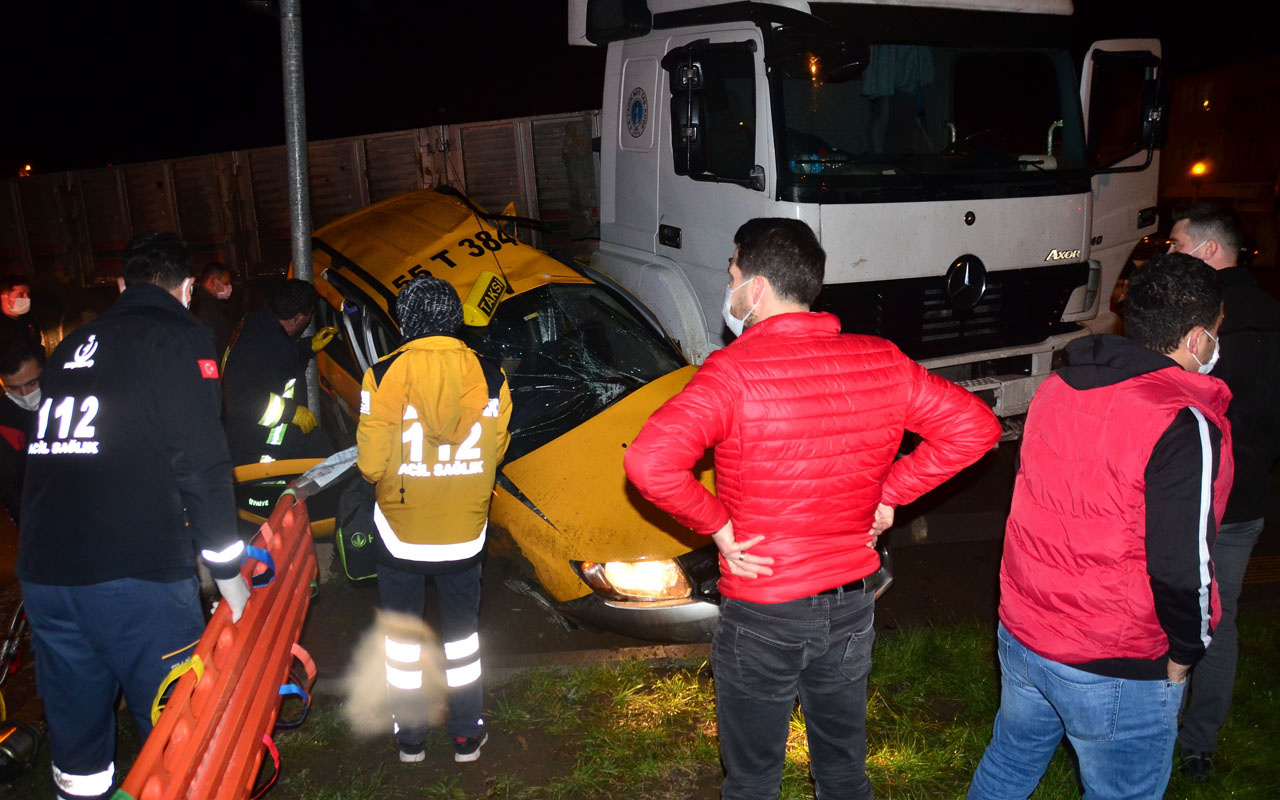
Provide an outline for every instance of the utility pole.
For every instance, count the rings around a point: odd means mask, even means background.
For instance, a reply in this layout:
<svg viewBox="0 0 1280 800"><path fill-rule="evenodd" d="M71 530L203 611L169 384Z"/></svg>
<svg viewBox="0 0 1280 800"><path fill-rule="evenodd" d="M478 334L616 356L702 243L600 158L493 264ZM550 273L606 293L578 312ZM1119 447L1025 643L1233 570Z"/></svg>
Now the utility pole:
<svg viewBox="0 0 1280 800"><path fill-rule="evenodd" d="M309 203L309 175L305 113L305 97L303 61L301 0L280 0L280 23L286 135L286 154L291 220L291 253L295 276L299 279L314 283L311 244L312 224ZM319 417L319 393L316 361L310 360L306 370L307 404ZM306 328L305 335L314 334L315 326L314 320Z"/></svg>

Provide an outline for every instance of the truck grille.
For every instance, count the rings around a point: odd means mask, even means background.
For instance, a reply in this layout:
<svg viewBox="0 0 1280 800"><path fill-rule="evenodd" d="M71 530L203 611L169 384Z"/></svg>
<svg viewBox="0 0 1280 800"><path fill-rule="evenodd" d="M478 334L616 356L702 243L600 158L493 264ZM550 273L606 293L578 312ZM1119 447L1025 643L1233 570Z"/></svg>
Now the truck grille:
<svg viewBox="0 0 1280 800"><path fill-rule="evenodd" d="M1073 290L1088 283L1089 270L1088 262L987 273L987 290L975 308L961 311L953 308L947 297L944 276L901 280L825 285L813 306L814 310L835 313L841 320L843 332L870 334L889 339L913 359L935 358L973 351L1025 345L1043 341L1048 336L1077 329L1075 324L1059 321Z"/></svg>

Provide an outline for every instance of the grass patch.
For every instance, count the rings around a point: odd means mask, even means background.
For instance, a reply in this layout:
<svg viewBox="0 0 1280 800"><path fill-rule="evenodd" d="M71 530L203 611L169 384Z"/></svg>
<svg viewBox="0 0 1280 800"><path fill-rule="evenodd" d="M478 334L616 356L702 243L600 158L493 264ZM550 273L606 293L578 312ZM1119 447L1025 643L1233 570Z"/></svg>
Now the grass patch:
<svg viewBox="0 0 1280 800"><path fill-rule="evenodd" d="M543 800L616 796L636 800L709 800L718 796L721 777L716 736L713 677L707 663L664 666L633 662L585 668L528 672L490 690L488 723L493 737L477 765L458 769L443 737L429 737L427 764L408 767L396 763L394 743L351 740L334 701L318 701L303 727L275 734L285 768L267 799L362 800L380 798ZM868 696L869 772L878 797L899 800L961 798L988 741L999 698L999 679L993 632L974 624L887 633L876 643ZM1241 616L1241 655L1235 707L1221 738L1213 783L1206 787L1173 776L1167 797L1185 800L1280 798L1280 626L1277 615L1253 612ZM813 798L803 720L797 710L791 722L781 796L785 800ZM1037 800L1076 800L1080 795L1074 767L1064 748L1058 751L1033 798ZM52 794L47 751L36 768L9 791L13 797L46 797ZM126 733L121 739L120 766L131 760L137 746Z"/></svg>

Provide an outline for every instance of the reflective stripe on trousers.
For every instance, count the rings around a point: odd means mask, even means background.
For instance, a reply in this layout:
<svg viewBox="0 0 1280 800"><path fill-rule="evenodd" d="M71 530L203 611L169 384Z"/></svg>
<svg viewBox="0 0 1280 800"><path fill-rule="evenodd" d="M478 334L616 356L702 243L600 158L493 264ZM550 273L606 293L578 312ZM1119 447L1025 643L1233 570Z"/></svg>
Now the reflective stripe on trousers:
<svg viewBox="0 0 1280 800"><path fill-rule="evenodd" d="M422 688L423 676L420 665L421 645L417 642L396 640L388 636L384 641L386 657L386 679L389 686L395 689L408 690L416 690Z"/></svg>
<svg viewBox="0 0 1280 800"><path fill-rule="evenodd" d="M480 678L482 673L479 652L478 632L473 632L466 638L444 643L446 662L446 683L451 688L456 688L472 684Z"/></svg>
<svg viewBox="0 0 1280 800"><path fill-rule="evenodd" d="M53 778L60 795L70 798L96 798L110 791L112 787L115 769L114 764L110 764L108 768L99 772L87 775L79 775L62 772L56 765L52 766Z"/></svg>

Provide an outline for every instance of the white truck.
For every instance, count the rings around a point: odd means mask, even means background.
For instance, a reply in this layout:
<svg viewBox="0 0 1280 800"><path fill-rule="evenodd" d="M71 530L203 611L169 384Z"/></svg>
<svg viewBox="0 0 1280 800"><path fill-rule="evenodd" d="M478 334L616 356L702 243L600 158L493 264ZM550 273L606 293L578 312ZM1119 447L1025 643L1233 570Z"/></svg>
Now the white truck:
<svg viewBox="0 0 1280 800"><path fill-rule="evenodd" d="M814 307L838 314L846 331L883 335L929 368L985 395L1001 418L1021 414L1066 340L1112 326L1111 288L1137 240L1156 229L1156 187L1162 128L1158 40L1100 40L1077 64L1067 36L1071 0L872 0L838 3L773 0L726 3L704 0L570 0L569 42L608 48L600 129L600 242L591 264L644 301L694 364L728 341L720 313L734 231L747 219L764 215L802 219L814 229L827 253L825 286Z"/></svg>

